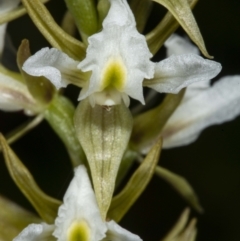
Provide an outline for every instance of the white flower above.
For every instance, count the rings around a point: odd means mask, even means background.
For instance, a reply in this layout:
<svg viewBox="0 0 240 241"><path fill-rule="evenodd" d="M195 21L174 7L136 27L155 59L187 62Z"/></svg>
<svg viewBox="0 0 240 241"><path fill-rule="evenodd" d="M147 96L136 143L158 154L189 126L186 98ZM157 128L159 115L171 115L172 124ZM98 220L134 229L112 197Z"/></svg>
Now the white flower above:
<svg viewBox="0 0 240 241"><path fill-rule="evenodd" d="M55 221L55 225L49 225L45 223L39 224L32 224L25 228L13 241L45 241L52 240L54 236L59 241L98 241L103 240L122 241L120 240L129 241L140 241L141 239L137 236L122 228L116 223L114 221L106 222L102 220L97 204L95 196L86 170L84 166L80 166L75 169L75 175L66 192L64 198L64 202L60 207L58 211L58 216Z"/></svg>
<svg viewBox="0 0 240 241"><path fill-rule="evenodd" d="M102 31L91 36L88 40L89 44L86 57L81 63L73 60L65 54L55 49L42 49L24 63L23 68L28 74L36 76L44 76L50 80L57 88L64 87L70 83L80 86L82 89L79 96L79 100L89 97L90 102L93 107L95 104L111 106L119 104L123 101L127 107L130 102L129 97L134 98L144 104L143 89L143 85L152 88L159 92L170 93L177 93L183 88L195 82L208 80L216 76L221 71L221 65L213 61L206 60L195 54L187 54L171 57L158 63L153 63L150 59L152 55L149 50L144 36L139 33L136 28L136 23L133 15L126 0L109 0L111 4L110 10L103 22L103 27Z"/></svg>

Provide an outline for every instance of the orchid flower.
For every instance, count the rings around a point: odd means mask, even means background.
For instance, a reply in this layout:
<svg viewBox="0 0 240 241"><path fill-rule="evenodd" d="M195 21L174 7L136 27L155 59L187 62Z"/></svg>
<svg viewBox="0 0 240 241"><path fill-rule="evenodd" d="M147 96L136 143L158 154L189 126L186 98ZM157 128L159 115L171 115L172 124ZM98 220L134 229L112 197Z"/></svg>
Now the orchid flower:
<svg viewBox="0 0 240 241"><path fill-rule="evenodd" d="M19 4L20 0L2 0L0 3L0 15L6 13L15 8ZM0 25L0 56L2 52L3 51L5 35L7 24L4 24Z"/></svg>
<svg viewBox="0 0 240 241"><path fill-rule="evenodd" d="M74 84L82 88L78 100L82 100L88 97L92 107L96 104L110 106L120 104L122 100L128 107L130 102L129 97L134 98L144 104L143 86L147 86L159 92L170 93L177 93L183 88L193 83L210 79L216 76L221 71L221 65L216 62L204 59L196 54L185 54L176 56L172 56L158 63L153 63L150 59L152 55L149 50L144 36L139 33L136 28L136 23L133 15L126 0L109 0L111 5L108 13L103 22L103 28L101 32L95 34L88 38L88 44L86 58L80 62L72 59L67 55L56 49L43 48L25 62L22 69L30 75L37 76L44 76L50 80L57 88L65 87L70 83Z"/></svg>
<svg viewBox="0 0 240 241"><path fill-rule="evenodd" d="M183 99L164 127L161 134L164 140L163 144L164 148L170 148L189 144L195 141L203 130L210 125L219 124L232 120L237 117L240 113L240 75L233 76L228 76L221 78L211 86L211 79L201 82L195 83L188 87ZM188 41L174 34L169 39L165 44L167 48L167 54L170 55L181 56L182 53L192 53L199 54L198 49L195 47Z"/></svg>
<svg viewBox="0 0 240 241"><path fill-rule="evenodd" d="M137 236L122 228L116 223L113 221L106 222L102 220L97 204L95 196L86 170L84 166L80 166L75 169L75 175L66 192L64 198L64 203L59 207L58 216L55 221L55 224L50 225L45 223L37 224L31 224L24 229L13 241L28 241L51 240L55 238L60 241L71 241L78 240L87 241L110 240L117 241L121 240L140 241L141 239Z"/></svg>

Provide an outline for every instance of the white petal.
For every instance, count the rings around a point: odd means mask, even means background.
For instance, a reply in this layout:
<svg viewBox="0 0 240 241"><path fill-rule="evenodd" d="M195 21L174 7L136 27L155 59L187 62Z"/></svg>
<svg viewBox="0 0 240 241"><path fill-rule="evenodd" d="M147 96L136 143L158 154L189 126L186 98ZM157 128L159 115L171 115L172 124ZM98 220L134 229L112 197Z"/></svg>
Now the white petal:
<svg viewBox="0 0 240 241"><path fill-rule="evenodd" d="M240 114L240 76L228 76L221 79L212 86L202 91L200 88L198 93L194 88L195 94L189 94L189 98L183 100L168 121L166 125L163 129L162 134L164 140L163 145L165 148L169 148L179 146L186 145L196 140L200 134L202 130L211 125L218 124L232 120ZM191 91L189 87L186 92Z"/></svg>
<svg viewBox="0 0 240 241"><path fill-rule="evenodd" d="M43 224L31 224L24 229L18 236L13 239L13 241L48 241L52 239L52 233L55 227L53 226L55 225L49 225L45 223L41 223Z"/></svg>
<svg viewBox="0 0 240 241"><path fill-rule="evenodd" d="M177 93L183 88L193 83L200 81L207 81L215 77L221 70L221 65L214 61L204 59L198 55L190 54L185 54L181 55L173 55L166 59L156 64L155 71L155 75L153 79L144 81L144 85L154 89L159 92L170 93Z"/></svg>
<svg viewBox="0 0 240 241"><path fill-rule="evenodd" d="M107 229L105 223L102 221L99 210L97 205L95 196L93 191L91 185L87 172L84 166L80 166L75 169L75 175L68 188L64 197L64 203L60 206L57 219L55 221L56 228L53 234L60 241L66 241L68 236L68 230L76 223L84 223L89 228L90 234L90 241L96 241L100 240L105 237L105 233ZM85 231L88 232L88 230Z"/></svg>
<svg viewBox="0 0 240 241"><path fill-rule="evenodd" d="M142 239L138 236L134 234L119 226L116 222L112 221L108 222L107 223L108 230L106 240L117 241L141 241Z"/></svg>
<svg viewBox="0 0 240 241"><path fill-rule="evenodd" d="M152 54L150 53L146 43L145 37L137 32L136 25L133 15L126 1L127 0L111 0L111 6L107 16L103 23L103 31L92 36L88 39L89 43L87 50L87 57L77 66L83 71L92 71L92 75L90 79L88 90L81 94L80 99L83 99L95 92L99 92L103 90L103 84L105 77L105 70L109 65L110 63L115 62L119 64L122 73L124 73L119 87L116 87L117 91L125 93L131 97L138 100L144 104L142 85L143 78L153 78L154 65L150 60Z"/></svg>
<svg viewBox="0 0 240 241"><path fill-rule="evenodd" d="M22 68L27 74L34 76L43 76L50 80L55 86L58 89L62 87L66 87L70 82L77 84L78 81L81 87L81 78L80 80L81 72L76 68L79 62L72 59L64 53L54 48L48 49L50 48L43 48L32 56L26 60Z"/></svg>
<svg viewBox="0 0 240 241"><path fill-rule="evenodd" d="M35 101L24 84L17 80L5 74L1 71L2 69L0 68L0 110L9 111L16 111L24 109L27 111L32 111L36 110L36 112L38 108Z"/></svg>
<svg viewBox="0 0 240 241"><path fill-rule="evenodd" d="M168 57L172 55L190 54L190 53L198 55L200 55L199 49L194 45L192 44L188 38L184 38L176 34L172 34L167 40L164 44L167 50L167 55Z"/></svg>

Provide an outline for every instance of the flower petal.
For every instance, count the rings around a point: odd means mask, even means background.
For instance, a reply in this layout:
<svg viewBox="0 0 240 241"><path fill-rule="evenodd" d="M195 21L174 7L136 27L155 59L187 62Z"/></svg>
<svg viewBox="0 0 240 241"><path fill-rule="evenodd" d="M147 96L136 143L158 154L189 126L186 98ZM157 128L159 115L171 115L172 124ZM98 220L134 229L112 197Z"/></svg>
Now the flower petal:
<svg viewBox="0 0 240 241"><path fill-rule="evenodd" d="M17 80L10 76L2 66L0 66L0 109L6 111L16 111L24 109L26 113L32 114L36 112L38 112L39 108L36 103L36 102L33 98L28 91L26 86L21 82Z"/></svg>
<svg viewBox="0 0 240 241"><path fill-rule="evenodd" d="M181 55L173 55L166 59L156 64L155 69L155 75L153 79L144 81L144 85L154 89L159 92L170 93L177 93L183 88L195 82L201 81L205 81L213 78L219 73L221 69L221 65L214 61L204 59L198 55L190 54L183 54Z"/></svg>
<svg viewBox="0 0 240 241"><path fill-rule="evenodd" d="M97 205L95 196L91 186L89 178L86 170L84 166L80 166L75 169L75 175L66 192L64 198L64 204L60 206L57 219L55 221L56 228L53 234L59 241L63 241L68 240L68 235L71 235L71 233L69 234L68 230L74 230L74 226L77 227L81 226L81 234L90 233L90 241L100 240L105 237L105 233L107 229L105 223L102 221L99 210Z"/></svg>
<svg viewBox="0 0 240 241"><path fill-rule="evenodd" d="M194 45L193 45L187 37L184 38L176 34L172 34L167 40L164 44L167 50L167 55L168 57L172 55L177 55L193 53L193 54L200 55L199 49Z"/></svg>
<svg viewBox="0 0 240 241"><path fill-rule="evenodd" d="M92 74L88 88L83 94L81 93L79 101L96 92L102 91L109 86L116 88L119 92L125 93L131 97L144 103L142 88L142 82L144 78L153 78L154 65L150 60L152 54L150 53L146 43L145 37L137 32L134 17L126 1L124 0L111 0L111 6L107 16L103 23L103 31L88 38L89 44L87 51L87 57L77 66L83 71L92 71ZM107 78L109 79L109 84L105 84ZM113 71L113 68L120 70L118 71ZM116 83L116 77L120 80ZM108 74L112 71L114 75Z"/></svg>
<svg viewBox="0 0 240 241"><path fill-rule="evenodd" d="M48 241L52 239L52 233L54 229L54 225L49 225L45 223L40 223L42 224L31 224L24 229L17 237L12 240L15 241Z"/></svg>
<svg viewBox="0 0 240 241"><path fill-rule="evenodd" d="M170 118L166 125L163 129L162 134L164 140L163 145L166 148L186 145L196 140L200 134L202 130L211 125L216 124L220 124L224 122L232 120L240 114L240 76L228 76L221 79L211 87L207 88L194 88L194 94L191 94L191 88L187 88L188 97L181 102L179 106Z"/></svg>
<svg viewBox="0 0 240 241"><path fill-rule="evenodd" d="M51 49L47 48L43 48L25 61L22 68L27 74L34 76L43 76L50 80L54 86L58 89L62 87L66 87L69 83L73 83L77 85L82 86L83 82L85 82L81 80L82 75L81 71L77 70L77 66L79 62L72 59L67 55L59 50L52 48Z"/></svg>
<svg viewBox="0 0 240 241"><path fill-rule="evenodd" d="M124 240L125 241L141 241L142 239L138 236L134 234L119 226L116 222L112 221L108 222L107 223L108 230L107 235L107 240L116 241Z"/></svg>

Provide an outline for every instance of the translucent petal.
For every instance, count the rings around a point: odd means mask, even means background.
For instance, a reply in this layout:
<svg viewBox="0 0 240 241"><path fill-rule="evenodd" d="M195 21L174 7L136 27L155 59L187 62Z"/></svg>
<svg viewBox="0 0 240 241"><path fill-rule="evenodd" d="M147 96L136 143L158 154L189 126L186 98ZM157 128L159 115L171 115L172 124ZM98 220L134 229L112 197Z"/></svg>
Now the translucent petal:
<svg viewBox="0 0 240 241"><path fill-rule="evenodd" d="M204 59L198 55L190 54L184 54L180 55L173 55L166 59L160 62L155 65L155 75L153 79L144 81L144 85L154 89L159 92L170 93L177 93L183 88L195 82L201 81L205 81L214 78L221 70L221 65L214 61Z"/></svg>
<svg viewBox="0 0 240 241"><path fill-rule="evenodd" d="M216 124L220 124L224 122L232 120L240 114L240 76L228 76L221 79L216 83L208 88L204 88L194 89L194 94L188 94L189 98L183 100L168 121L162 132L163 140L163 147L168 148L186 145L196 140L200 134L202 130L211 125ZM191 88L187 88L187 92L191 92Z"/></svg>
<svg viewBox="0 0 240 241"><path fill-rule="evenodd" d="M81 72L76 68L79 62L72 59L64 53L54 48L48 49L50 48L43 48L32 56L26 60L22 68L26 72L30 75L35 76L43 76L50 80L54 86L58 89L62 87L66 87L70 83L76 84L80 86L82 85L81 80Z"/></svg>
<svg viewBox="0 0 240 241"><path fill-rule="evenodd" d="M122 69L124 69L121 71L127 74L122 77L120 83L117 87L113 79L111 85L120 92L125 93L131 97L138 100L144 104L142 89L142 82L144 78L153 78L154 64L149 60L152 56L147 46L145 37L137 32L134 17L126 1L124 0L117 1L115 0L111 0L111 6L107 16L103 23L103 31L92 36L88 39L89 43L87 51L87 57L77 66L83 71L92 71L92 74L88 88L84 93L80 95L80 100L85 98L95 92L103 91L103 83L105 80L105 70L111 62L117 62Z"/></svg>
<svg viewBox="0 0 240 241"><path fill-rule="evenodd" d="M108 222L107 223L108 230L106 240L117 241L123 240L126 241L141 241L142 239L138 236L134 234L119 226L116 222L112 221Z"/></svg>
<svg viewBox="0 0 240 241"><path fill-rule="evenodd" d="M20 82L9 76L2 73L0 68L0 109L6 111L15 111L24 109L26 110L30 110L30 112L34 111L35 109L37 112L38 107L35 101L28 91L26 86Z"/></svg>
<svg viewBox="0 0 240 241"><path fill-rule="evenodd" d="M55 221L56 228L53 234L60 241L66 241L68 233L67 232L69 228L74 223L81 223L83 222L89 227L91 236L90 237L90 241L100 240L105 237L105 233L107 230L105 223L102 221L99 210L97 205L95 196L91 186L89 178L86 170L84 166L80 166L75 169L75 175L66 192L64 198L64 204L60 206L57 219Z"/></svg>
<svg viewBox="0 0 240 241"><path fill-rule="evenodd" d="M172 34L167 40L164 44L167 50L167 55L168 57L172 55L177 55L193 53L194 54L200 55L200 53L197 47L191 43L189 39L185 37L185 38L182 37L176 34Z"/></svg>
<svg viewBox="0 0 240 241"><path fill-rule="evenodd" d="M49 225L45 223L41 223L43 224L31 224L24 229L17 237L12 240L15 241L48 241L52 239L52 233L54 229L54 225Z"/></svg>

